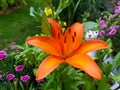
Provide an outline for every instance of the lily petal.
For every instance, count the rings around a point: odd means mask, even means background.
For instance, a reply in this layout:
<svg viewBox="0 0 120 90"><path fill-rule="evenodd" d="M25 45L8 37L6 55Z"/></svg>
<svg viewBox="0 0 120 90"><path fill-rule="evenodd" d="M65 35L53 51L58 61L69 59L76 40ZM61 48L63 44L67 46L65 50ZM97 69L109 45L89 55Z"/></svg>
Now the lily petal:
<svg viewBox="0 0 120 90"><path fill-rule="evenodd" d="M92 58L85 54L76 54L66 60L64 61L76 68L78 68L84 71L94 78L98 79L99 81L101 79L101 75L100 70L96 63L95 62Z"/></svg>
<svg viewBox="0 0 120 90"><path fill-rule="evenodd" d="M62 55L61 48L61 47L57 41L58 40L56 40L53 38L45 36L35 36L33 37L27 38L26 42L31 45L33 45L43 50L48 53L53 55L60 56Z"/></svg>
<svg viewBox="0 0 120 90"><path fill-rule="evenodd" d="M63 63L63 60L58 58L54 56L48 56L47 58L43 60L41 64L40 64L36 74L36 80L38 80L42 79L48 75L50 73L62 63Z"/></svg>
<svg viewBox="0 0 120 90"><path fill-rule="evenodd" d="M62 28L57 22L57 21L51 18L48 18L49 23L50 22L52 29L52 37L56 38L57 39L61 38L60 37L61 34L62 36Z"/></svg>
<svg viewBox="0 0 120 90"><path fill-rule="evenodd" d="M77 49L80 45L83 37L83 31L84 25L80 23L76 22L78 23L75 23L71 26L68 28L67 29L67 30L64 35L65 51L66 53L70 53Z"/></svg>
<svg viewBox="0 0 120 90"><path fill-rule="evenodd" d="M101 40L97 39L95 40L91 40L87 41L81 45L77 52L84 53L86 53L97 50L102 49L108 48L108 47L107 43Z"/></svg>

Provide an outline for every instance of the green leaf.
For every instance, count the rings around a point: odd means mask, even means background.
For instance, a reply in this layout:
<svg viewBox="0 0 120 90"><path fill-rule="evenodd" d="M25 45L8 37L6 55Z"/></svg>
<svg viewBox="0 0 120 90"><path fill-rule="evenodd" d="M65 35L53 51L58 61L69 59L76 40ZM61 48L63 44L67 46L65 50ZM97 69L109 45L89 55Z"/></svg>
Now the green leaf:
<svg viewBox="0 0 120 90"><path fill-rule="evenodd" d="M49 21L48 23L47 16L46 17L45 13L43 13L42 18L42 32L47 35L51 35L50 36L52 35L51 31L51 27Z"/></svg>
<svg viewBox="0 0 120 90"><path fill-rule="evenodd" d="M70 0L60 0L59 5L55 13L56 15L56 16L60 14L58 13L61 13L63 9L64 9L70 5L72 1Z"/></svg>
<svg viewBox="0 0 120 90"><path fill-rule="evenodd" d="M98 24L92 21L89 21L83 24L85 24L84 30L86 31L89 30L96 30L98 26Z"/></svg>
<svg viewBox="0 0 120 90"><path fill-rule="evenodd" d="M102 73L102 80L98 81L97 86L98 86L97 90L109 90L110 86L110 85L107 80L106 76Z"/></svg>
<svg viewBox="0 0 120 90"><path fill-rule="evenodd" d="M116 74L118 75L112 76L112 80L113 79L118 82L120 83L120 74Z"/></svg>
<svg viewBox="0 0 120 90"><path fill-rule="evenodd" d="M113 61L113 66L114 68L120 66L120 52L118 52Z"/></svg>
<svg viewBox="0 0 120 90"><path fill-rule="evenodd" d="M104 64L105 74L108 76L112 70L112 65L110 63L106 63Z"/></svg>
<svg viewBox="0 0 120 90"><path fill-rule="evenodd" d="M21 90L24 90L24 87L21 81L20 84Z"/></svg>
<svg viewBox="0 0 120 90"><path fill-rule="evenodd" d="M52 0L39 0L39 1L48 7L52 7Z"/></svg>

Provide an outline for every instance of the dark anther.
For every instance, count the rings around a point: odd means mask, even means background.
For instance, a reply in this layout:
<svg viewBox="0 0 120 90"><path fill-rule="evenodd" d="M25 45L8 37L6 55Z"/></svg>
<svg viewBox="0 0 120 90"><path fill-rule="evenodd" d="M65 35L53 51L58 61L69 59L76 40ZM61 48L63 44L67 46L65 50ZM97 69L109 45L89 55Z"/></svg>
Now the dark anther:
<svg viewBox="0 0 120 90"><path fill-rule="evenodd" d="M72 36L72 42L76 41L75 40L74 36Z"/></svg>
<svg viewBox="0 0 120 90"><path fill-rule="evenodd" d="M76 37L76 32L74 32L74 37Z"/></svg>
<svg viewBox="0 0 120 90"><path fill-rule="evenodd" d="M64 39L64 43L66 43L66 36Z"/></svg>
<svg viewBox="0 0 120 90"><path fill-rule="evenodd" d="M71 33L71 29L69 28L68 27L69 33Z"/></svg>

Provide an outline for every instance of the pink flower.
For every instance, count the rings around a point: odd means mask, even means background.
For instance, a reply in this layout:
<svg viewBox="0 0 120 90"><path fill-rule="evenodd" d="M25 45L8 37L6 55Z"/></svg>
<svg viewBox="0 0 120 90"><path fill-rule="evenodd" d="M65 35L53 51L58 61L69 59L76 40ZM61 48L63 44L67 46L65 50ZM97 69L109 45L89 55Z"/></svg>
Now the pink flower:
<svg viewBox="0 0 120 90"><path fill-rule="evenodd" d="M10 43L12 51L14 49L15 49L16 42L12 42Z"/></svg>
<svg viewBox="0 0 120 90"><path fill-rule="evenodd" d="M1 52L0 50L0 60L4 60L2 59L7 58L8 55L7 54L3 49Z"/></svg>
<svg viewBox="0 0 120 90"><path fill-rule="evenodd" d="M2 74L0 74L0 80L2 78Z"/></svg>
<svg viewBox="0 0 120 90"><path fill-rule="evenodd" d="M103 36L105 33L105 31L103 30L100 31L100 36Z"/></svg>
<svg viewBox="0 0 120 90"><path fill-rule="evenodd" d="M6 79L11 80L12 80L16 77L15 76L14 74L7 74L6 77Z"/></svg>
<svg viewBox="0 0 120 90"><path fill-rule="evenodd" d="M106 27L107 27L107 25L104 20L100 20L99 25L100 23L100 28L102 29Z"/></svg>
<svg viewBox="0 0 120 90"><path fill-rule="evenodd" d="M21 81L23 82L27 82L30 78L30 76L29 75L25 75L21 77Z"/></svg>
<svg viewBox="0 0 120 90"><path fill-rule="evenodd" d="M116 25L112 27L111 27L107 30L108 32L107 31L107 36L111 36L117 33L117 29L118 30L120 26Z"/></svg>
<svg viewBox="0 0 120 90"><path fill-rule="evenodd" d="M15 68L15 70L16 72L23 71L24 67L23 65L17 65Z"/></svg>

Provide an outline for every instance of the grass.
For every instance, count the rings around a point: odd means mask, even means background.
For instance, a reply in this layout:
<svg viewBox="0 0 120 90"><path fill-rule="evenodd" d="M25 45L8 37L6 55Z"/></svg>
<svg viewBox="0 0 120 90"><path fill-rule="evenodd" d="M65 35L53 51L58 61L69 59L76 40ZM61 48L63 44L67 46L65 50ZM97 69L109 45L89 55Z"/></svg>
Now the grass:
<svg viewBox="0 0 120 90"><path fill-rule="evenodd" d="M35 20L34 18L29 15L29 9L31 6L36 7L38 6L37 2L29 0L28 6L27 4L26 6L19 8L21 9L18 9L11 13L12 14L2 15L0 17L0 50L8 46L10 42L14 41L18 43L16 44L21 44L25 43L25 39L29 36L36 35L34 34L40 33L40 29L36 27L38 24Z"/></svg>

